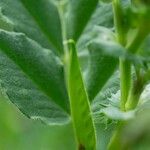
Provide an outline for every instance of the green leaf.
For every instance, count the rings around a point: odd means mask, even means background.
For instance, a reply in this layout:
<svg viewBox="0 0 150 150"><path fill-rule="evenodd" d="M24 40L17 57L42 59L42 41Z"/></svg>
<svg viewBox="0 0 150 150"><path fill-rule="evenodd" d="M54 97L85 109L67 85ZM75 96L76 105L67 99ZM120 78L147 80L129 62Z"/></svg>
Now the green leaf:
<svg viewBox="0 0 150 150"><path fill-rule="evenodd" d="M84 85L81 72L79 63L75 46L73 42L70 42L69 44L70 52L70 56L69 76L68 86L69 92L70 101L71 109L71 115L73 120L73 124L77 138L79 146L80 147L82 147L88 150L95 150L96 148L96 142L95 131L91 114L90 106L88 98Z"/></svg>
<svg viewBox="0 0 150 150"><path fill-rule="evenodd" d="M90 100L92 101L94 99L104 86L112 75L116 69L119 61L119 58L124 58L128 60L137 65L142 65L144 59L143 58L130 53L126 52L126 49L117 42L113 32L111 30L104 27L96 26L93 30L93 39L88 45L90 56L89 60L88 69L85 75L85 81Z"/></svg>
<svg viewBox="0 0 150 150"><path fill-rule="evenodd" d="M2 11L0 6L0 28L8 31L13 31L13 24L7 17L2 14Z"/></svg>
<svg viewBox="0 0 150 150"><path fill-rule="evenodd" d="M61 53L62 53L63 49L62 40L61 29L61 25L59 15L57 8L52 2L45 0L37 0L39 1L31 0L21 0L21 1L30 13L33 18L34 18L36 22L39 26L43 32L48 38L50 43Z"/></svg>
<svg viewBox="0 0 150 150"><path fill-rule="evenodd" d="M95 122L103 124L104 122L107 126L106 122L108 119L107 117L99 113L101 110L109 106L116 107L117 107L119 108L120 104L120 89L119 91L120 87L119 76L119 71L115 72L102 89L97 95L93 101L92 102L92 109L94 116L94 120Z"/></svg>
<svg viewBox="0 0 150 150"><path fill-rule="evenodd" d="M36 121L30 120L20 113L10 102L5 99L3 99L0 94L0 134L1 132L0 141L0 148L3 150L40 150L44 147L45 150L50 150L48 149L55 150L76 150L76 143L73 134L73 129L71 124L70 123L65 125L57 126L48 126L44 124L39 121ZM32 144L28 143L32 142ZM57 140L60 139L62 140Z"/></svg>
<svg viewBox="0 0 150 150"><path fill-rule="evenodd" d="M37 113L42 109L48 109L46 104L49 100L49 104L52 103L52 109L53 105L60 110L64 110L65 112L69 112L68 99L64 79L63 67L58 57L54 55L51 51L43 48L35 42L26 37L24 34L17 33L0 30L0 39L1 43L0 44L1 54L5 54L5 58L10 59L15 64L20 67L16 69L12 66L7 66L10 64L5 64L5 60L1 61L3 70L1 75L1 79L4 85L4 89L10 90L10 99L15 103L16 100L19 103L20 98L27 99L23 95L27 95L32 100L28 101L29 105L25 105L22 103L20 103L20 107L23 107L25 112L27 113L33 110L35 113L34 106L32 109L32 105L35 106ZM16 83L18 88L18 93L20 90L20 97L17 97L16 91L13 87ZM38 108L38 104L34 103L34 98L39 102L42 107L37 110L36 105ZM10 79L12 74L14 74L10 83L5 78ZM23 74L18 74L17 70L22 71ZM46 103L41 100L46 98L47 102ZM38 95L38 91L43 93ZM30 89L28 92L24 89ZM58 112L54 110L54 114ZM35 86L38 90L36 92ZM22 97L21 93L23 94ZM14 82L13 80L14 77Z"/></svg>
<svg viewBox="0 0 150 150"><path fill-rule="evenodd" d="M80 36L82 33L90 18L92 14L96 8L97 4L98 4L98 0L71 0L69 4L70 7L69 8L67 22L67 37L68 39L72 39L76 41L77 41Z"/></svg>
<svg viewBox="0 0 150 150"><path fill-rule="evenodd" d="M140 98L137 108L138 111L149 109L150 109L150 84L146 85L146 86L143 91L140 97Z"/></svg>
<svg viewBox="0 0 150 150"><path fill-rule="evenodd" d="M87 51L87 43L93 39L94 37L95 39L95 31L93 34L93 27L96 26L102 26L110 28L114 27L113 26L113 18L112 9L110 4L99 4L96 9L85 29L79 40L77 44L79 51L81 51L81 52L86 49ZM105 19L106 17L107 19L107 20ZM99 17L100 16L102 17ZM100 19L97 19L98 18Z"/></svg>
<svg viewBox="0 0 150 150"><path fill-rule="evenodd" d="M98 5L87 25L84 31L79 39L77 43L78 54L82 71L84 74L82 75L85 75L85 73L88 68L87 66L89 58L89 52L87 46L89 42L95 38L95 31L93 31L93 27L98 26L104 26L110 28L114 27L113 26L113 16L111 4L108 4L98 3ZM106 17L107 19L107 20L105 19ZM97 19L98 18L100 19Z"/></svg>
<svg viewBox="0 0 150 150"><path fill-rule="evenodd" d="M38 42L41 46L52 50L56 52L58 52L58 49L55 48L57 47L50 42L50 36L48 39L48 34L50 31L50 29L55 29L53 28L58 27L56 32L52 40L52 41L55 39L57 42L57 39L55 38L60 38L62 37L55 37L55 35L59 35L60 30L59 23L58 21L58 24L53 24L55 21L55 23L57 22L59 17L57 12L55 13L56 8L55 6L48 1L45 1L45 3L48 3L48 8L52 7L54 10L55 15L53 20L46 20L46 17L51 16L51 9L46 11L45 10L41 12L39 18L40 18L42 14L44 18L41 19L46 23L46 21L48 21L44 28L48 28L47 27L48 25L49 31L47 34L47 35L44 33L39 24L39 22L37 22L29 12L22 3L21 0L0 0L0 7L3 18L7 18L7 20L13 24L13 28L11 27L12 30L16 32L21 32L25 33L28 37ZM44 17L44 16L46 12L50 13L49 14L49 15ZM42 6L40 9L44 9ZM48 23L51 21L51 22L49 25ZM47 29L43 30L45 31ZM38 13L40 12L35 12ZM51 27L54 26L56 27ZM39 9L38 7L37 9ZM56 16L56 20L55 19ZM4 29L3 27L2 29ZM52 30L51 32L53 32Z"/></svg>

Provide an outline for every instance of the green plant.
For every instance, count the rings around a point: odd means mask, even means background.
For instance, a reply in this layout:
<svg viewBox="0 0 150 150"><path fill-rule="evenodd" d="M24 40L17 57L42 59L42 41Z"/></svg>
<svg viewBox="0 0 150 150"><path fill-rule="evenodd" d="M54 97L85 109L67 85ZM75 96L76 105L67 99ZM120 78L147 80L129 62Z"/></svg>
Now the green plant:
<svg viewBox="0 0 150 150"><path fill-rule="evenodd" d="M109 0L49 0L0 0L0 80L2 93L6 96L27 116L32 119L37 119L49 125L60 125L72 123L77 147L78 150L92 150L101 149L118 150L134 148L139 137L149 131L149 127L144 128L145 124L149 123L149 116L148 97L142 96L143 91L148 90L148 83L150 79L149 55L149 50L150 40L149 36L150 30L150 6L149 1L143 0ZM142 119L142 124L136 131L142 131L130 142L128 138L130 134L126 134L135 122L139 123Z"/></svg>

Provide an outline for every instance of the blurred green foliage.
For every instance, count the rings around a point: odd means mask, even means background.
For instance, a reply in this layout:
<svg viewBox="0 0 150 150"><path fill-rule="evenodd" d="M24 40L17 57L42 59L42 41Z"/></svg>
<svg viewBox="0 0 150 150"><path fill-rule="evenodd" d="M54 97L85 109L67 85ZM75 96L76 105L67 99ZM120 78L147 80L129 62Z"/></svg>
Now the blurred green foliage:
<svg viewBox="0 0 150 150"><path fill-rule="evenodd" d="M61 126L48 126L38 121L34 121L27 118L18 111L15 106L13 106L10 102L5 100L1 97L0 98L0 150L67 150L65 149L74 150L75 148L75 142L71 125Z"/></svg>
<svg viewBox="0 0 150 150"><path fill-rule="evenodd" d="M76 150L76 145L71 125L59 126L48 126L38 121L31 120L26 117L21 113L19 112L17 108L4 98L0 97L0 150ZM121 136L120 141L126 148L125 150L149 150L150 146L150 114L149 106L144 112L140 112L135 119L131 120L132 121L127 122L126 126L123 128ZM97 131L98 139L97 148L99 150L106 150L107 145L109 141L111 135L114 128L113 124L108 126L107 128L103 127L99 124L97 124Z"/></svg>

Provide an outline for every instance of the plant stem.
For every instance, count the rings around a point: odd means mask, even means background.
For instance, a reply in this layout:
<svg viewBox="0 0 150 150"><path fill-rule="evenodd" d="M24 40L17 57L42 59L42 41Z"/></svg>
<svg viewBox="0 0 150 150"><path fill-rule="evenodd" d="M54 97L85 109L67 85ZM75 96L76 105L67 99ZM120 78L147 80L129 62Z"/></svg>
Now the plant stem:
<svg viewBox="0 0 150 150"><path fill-rule="evenodd" d="M150 77L150 72L148 69L146 73L141 73L140 70L140 68L137 73L136 71L137 77L137 78L134 82L133 87L132 85L132 90L130 92L129 97L126 104L126 108L127 112L129 110L135 109L139 101L139 99L141 95L141 93L142 93L147 82L149 81Z"/></svg>
<svg viewBox="0 0 150 150"><path fill-rule="evenodd" d="M135 80L131 88L131 90L128 97L127 101L125 105L125 109L128 110L134 109L137 105L141 94L143 90L144 84L144 80L143 76L139 74L137 77L137 78L136 82ZM144 31L144 27L143 24L144 26L143 22L139 27L138 31L135 37L131 43L127 46L127 50L130 52L134 54L135 53L139 50L138 49L147 35L148 35L148 33L145 29Z"/></svg>
<svg viewBox="0 0 150 150"><path fill-rule="evenodd" d="M121 89L121 110L125 111L125 105L128 99L130 88L131 90L131 63L127 60L123 60L125 59L120 58L120 77L121 83L120 81ZM138 49L142 43L145 38L147 34L146 31L145 33L142 26L140 26L135 37L132 42L127 45L126 48L128 52L133 53L133 54L137 52ZM138 97L138 95L131 96L131 92L130 94L130 98L133 97L131 98L135 97Z"/></svg>
<svg viewBox="0 0 150 150"><path fill-rule="evenodd" d="M136 80L132 86L131 85L131 66L129 61L121 59L120 62L121 86L122 93L121 98L121 110L129 110L133 109L137 106L139 99L144 87L146 81L144 79L146 78L142 76L138 76L137 80ZM147 33L142 31L140 27L137 33L137 34L132 42L127 46L127 50L132 53L136 53L141 44L145 38L147 34ZM124 124L123 122L119 122L119 128L118 125L111 140L109 144L109 150L112 150L118 146L118 150L119 150L120 140L121 131L120 128L121 128L125 125ZM130 87L129 85L130 83Z"/></svg>
<svg viewBox="0 0 150 150"><path fill-rule="evenodd" d="M144 85L144 81L143 83L144 79L141 77L139 78L135 81L133 86L130 92L129 97L126 104L126 110L131 110L135 108L136 108L137 105L141 94L143 90Z"/></svg>
<svg viewBox="0 0 150 150"><path fill-rule="evenodd" d="M135 54L139 48L146 37L149 33L150 32L146 32L148 31L144 28L145 24L142 22L139 26L139 27L134 39L132 39L134 40L129 43L128 44L126 47L128 51L129 52L133 54Z"/></svg>
<svg viewBox="0 0 150 150"><path fill-rule="evenodd" d="M121 58L120 59L120 64L119 62L120 72L120 79L121 95L121 105L120 103L121 110L125 111L125 103L126 103L129 91L131 82L131 66L129 61L128 63L128 61ZM114 0L113 3L114 17L116 32L118 40L119 43L124 46L126 45L126 34L124 30L124 25L122 8L121 7L120 0Z"/></svg>
<svg viewBox="0 0 150 150"><path fill-rule="evenodd" d="M69 55L68 42L66 36L67 38L66 33L67 33L66 30L67 30L66 28L65 17L64 10L65 0L63 1L56 2L57 4L59 15L61 22L62 32L63 44L64 48L64 52L62 56L61 57L63 58L61 58L64 65L64 75L67 91L68 89L68 71L69 59Z"/></svg>
<svg viewBox="0 0 150 150"><path fill-rule="evenodd" d="M121 6L120 0L113 0L113 5L114 19L115 28L118 40L118 42L122 44L123 45L127 44L126 43L126 37L125 39L126 35L126 34L123 28L124 24L123 18L123 14Z"/></svg>
<svg viewBox="0 0 150 150"><path fill-rule="evenodd" d="M121 98L120 107L122 111L125 111L125 106L128 96L130 90L131 82L131 65L129 61L127 60L123 60L125 59L120 58L120 78L121 94Z"/></svg>
<svg viewBox="0 0 150 150"><path fill-rule="evenodd" d="M120 76L121 96L121 102L120 106L122 111L126 111L126 106L127 108L127 110L132 109L136 107L140 96L143 90L144 85L143 80L143 78L138 78L137 80L131 88L131 64L128 60L121 58L120 59ZM118 40L118 42L124 46L126 45L126 35L124 30L123 19L123 14L120 2L120 0L113 0L114 18L115 22L116 32ZM126 47L127 51L134 54L135 53L136 53L141 44L149 32L144 28L145 23L143 22L139 25L138 31L135 37ZM113 150L115 149L120 150L122 149L121 142L121 130L124 125L124 121L120 121L112 137L108 146L108 148L109 150Z"/></svg>
<svg viewBox="0 0 150 150"><path fill-rule="evenodd" d="M130 62L122 58L121 57L119 61L120 73L120 78L121 96L121 102L120 106L122 111L125 111L125 104L127 100L128 95L131 83L131 66ZM126 35L123 26L123 14L120 2L120 0L113 0L113 2L114 17L116 32L118 40L119 43L124 46L126 45ZM121 150L121 145L120 141L121 131L123 124L123 123L121 120L118 124L116 129L112 137L108 146L108 150L113 150L118 149L116 150Z"/></svg>

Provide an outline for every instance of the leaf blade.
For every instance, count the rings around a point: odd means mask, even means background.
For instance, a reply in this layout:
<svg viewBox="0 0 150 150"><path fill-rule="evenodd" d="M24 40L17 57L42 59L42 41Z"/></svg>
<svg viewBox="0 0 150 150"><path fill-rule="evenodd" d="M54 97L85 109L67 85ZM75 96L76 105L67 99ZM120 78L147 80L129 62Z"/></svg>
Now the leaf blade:
<svg viewBox="0 0 150 150"><path fill-rule="evenodd" d="M10 100L19 110L29 118L36 120L40 120L45 123L49 125L56 125L65 124L69 122L70 120L68 114L67 114L59 107L48 97L42 92L39 89L22 71L21 69L0 50L0 91L2 91L3 96Z"/></svg>
<svg viewBox="0 0 150 150"><path fill-rule="evenodd" d="M52 2L43 0L37 0L39 1L31 0L21 0L21 1L26 8L35 20L41 29L48 38L51 44L61 53L63 52L62 37L61 30L61 26L59 14L57 8Z"/></svg>
<svg viewBox="0 0 150 150"><path fill-rule="evenodd" d="M49 44L47 39L40 30L37 25L34 21L33 19L26 9L25 9L20 0L13 0L15 1L7 0L1 0L0 2L1 10L1 14L7 18L12 21L13 25L13 31L16 32L21 32L25 33L28 37L36 41L42 45L42 46L47 48L51 48L51 46ZM29 26L31 28L26 28ZM12 9L9 9L10 8ZM18 14L20 15L17 15Z"/></svg>
<svg viewBox="0 0 150 150"><path fill-rule="evenodd" d="M23 34L16 33L12 32L7 32L3 30L0 30L0 41L1 39L0 47L2 51L20 67L25 73L47 96L51 97L53 101L66 111L69 112L68 104L67 100L68 98L64 81L63 72L62 66L60 60L50 51L46 49L44 49L39 45L35 42L29 39Z"/></svg>
<svg viewBox="0 0 150 150"><path fill-rule="evenodd" d="M76 41L77 41L84 29L87 23L95 9L97 5L98 1L98 0L74 0L70 1L70 6L68 14L69 14L67 20L68 35L67 36L68 39L72 39Z"/></svg>
<svg viewBox="0 0 150 150"><path fill-rule="evenodd" d="M108 54L107 53L112 52L112 53L120 50L120 46L117 46L117 44L111 43L110 44L106 42L106 43L103 41L92 41L94 42L89 45L90 56L90 60L89 65L85 78L86 85L90 100L92 101L96 96L97 94L103 87L114 72L117 66L118 62L118 58L115 57ZM105 53L106 50L106 54Z"/></svg>

